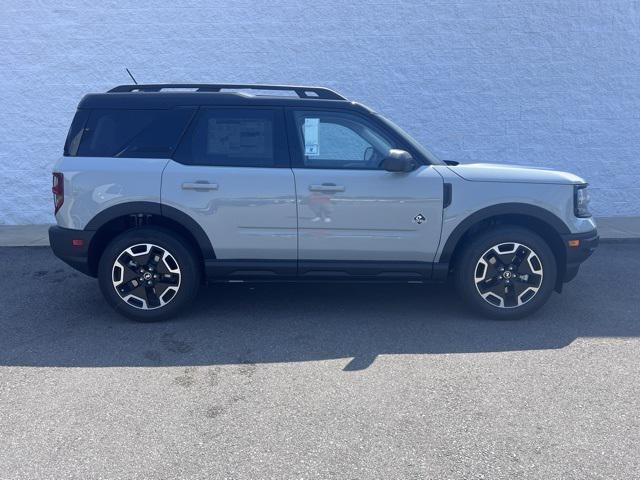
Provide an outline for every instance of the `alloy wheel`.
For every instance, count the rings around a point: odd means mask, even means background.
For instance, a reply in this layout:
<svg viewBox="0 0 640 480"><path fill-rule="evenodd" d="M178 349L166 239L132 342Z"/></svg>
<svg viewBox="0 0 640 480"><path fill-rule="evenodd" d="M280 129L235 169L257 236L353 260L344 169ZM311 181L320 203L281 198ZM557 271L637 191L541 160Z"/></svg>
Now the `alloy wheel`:
<svg viewBox="0 0 640 480"><path fill-rule="evenodd" d="M181 270L173 255L165 249L157 245L148 243L144 243L131 246L120 253L113 264L112 273L112 283L117 293L123 301L133 307L144 310L150 310L160 308L167 304L175 297L179 290L181 282Z"/></svg>
<svg viewBox="0 0 640 480"><path fill-rule="evenodd" d="M474 282L478 293L484 300L495 307L504 308L517 308L532 300L537 294L542 284L543 276L543 266L539 256L533 249L523 244L514 242L504 242L491 247L481 256L476 264L474 276Z"/></svg>

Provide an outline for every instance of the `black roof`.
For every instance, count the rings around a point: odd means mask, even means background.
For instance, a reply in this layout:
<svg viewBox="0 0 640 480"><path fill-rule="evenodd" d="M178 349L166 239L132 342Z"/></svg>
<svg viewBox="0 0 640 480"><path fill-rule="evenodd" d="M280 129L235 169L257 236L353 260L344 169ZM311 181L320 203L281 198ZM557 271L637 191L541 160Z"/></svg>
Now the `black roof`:
<svg viewBox="0 0 640 480"><path fill-rule="evenodd" d="M124 85L116 87L105 93L85 95L77 108L120 108L135 109L170 108L180 106L235 105L272 106L300 106L312 108L337 107L346 108L367 109L361 105L349 101L344 97L334 91L324 87L246 84L153 84L149 85ZM290 91L294 95L252 95L239 90L254 90L279 92Z"/></svg>

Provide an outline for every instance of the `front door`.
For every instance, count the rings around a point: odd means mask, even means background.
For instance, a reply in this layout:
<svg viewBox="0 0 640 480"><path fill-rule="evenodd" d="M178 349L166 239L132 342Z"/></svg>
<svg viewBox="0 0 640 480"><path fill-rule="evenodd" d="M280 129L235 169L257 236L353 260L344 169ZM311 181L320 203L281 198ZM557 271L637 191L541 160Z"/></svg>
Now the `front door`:
<svg viewBox="0 0 640 480"><path fill-rule="evenodd" d="M176 208L188 214L205 230L215 251L216 262L211 262L228 274L235 268L246 271L259 271L264 267L282 273L295 274L297 255L297 226L294 179L290 165L284 129L284 112L278 108L202 108L183 139L173 160L165 168L162 180L162 203ZM280 267L271 269L273 265L286 266L287 273Z"/></svg>
<svg viewBox="0 0 640 480"><path fill-rule="evenodd" d="M347 111L290 110L289 123L293 138L294 173L297 193L300 273L314 268L322 261L335 262L337 271L341 261L348 267L349 261L372 267L377 261L388 270L390 265L401 262L433 262L440 238L442 218L443 192L443 179L430 165L421 165L412 172L396 173L386 171L380 166L390 148L403 148L402 141L396 138L381 125L362 115Z"/></svg>

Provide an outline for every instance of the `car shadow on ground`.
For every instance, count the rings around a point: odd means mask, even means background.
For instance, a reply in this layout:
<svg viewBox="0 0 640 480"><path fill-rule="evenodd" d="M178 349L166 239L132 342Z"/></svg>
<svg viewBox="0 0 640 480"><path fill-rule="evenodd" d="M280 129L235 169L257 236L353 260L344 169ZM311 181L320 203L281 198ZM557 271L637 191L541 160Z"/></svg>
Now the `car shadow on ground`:
<svg viewBox="0 0 640 480"><path fill-rule="evenodd" d="M524 320L503 322L482 319L467 310L447 285L383 284L222 284L204 287L195 305L180 318L162 323L138 324L118 316L104 302L95 281L64 266L46 248L0 249L0 266L5 273L0 281L0 291L4 291L0 319L0 366L106 367L115 366L179 366L311 361L331 359L350 359L344 370L364 370L381 354L422 354L426 355L493 352L562 348L582 337L640 337L640 295L635 281L624 281L640 270L640 245L604 245L583 268L578 278L566 286L563 295L555 295L540 312Z"/></svg>

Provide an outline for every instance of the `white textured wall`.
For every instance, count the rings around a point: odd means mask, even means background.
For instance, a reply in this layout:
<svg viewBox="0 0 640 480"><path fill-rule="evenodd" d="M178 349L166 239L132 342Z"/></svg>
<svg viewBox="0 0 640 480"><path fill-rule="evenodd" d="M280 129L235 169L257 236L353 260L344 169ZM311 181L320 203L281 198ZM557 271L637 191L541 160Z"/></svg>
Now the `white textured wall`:
<svg viewBox="0 0 640 480"><path fill-rule="evenodd" d="M594 209L600 215L640 215L640 2L636 0L503 0L399 1L354 2L331 0L312 2L279 0L266 2L244 0L199 2L160 1L126 2L90 0L0 0L0 224L44 223L52 221L49 171L61 148L77 102L86 92L99 92L128 81L123 67L128 66L142 82L248 82L324 84L367 104L395 120L444 159L522 163L566 169L585 176L593 185Z"/></svg>

